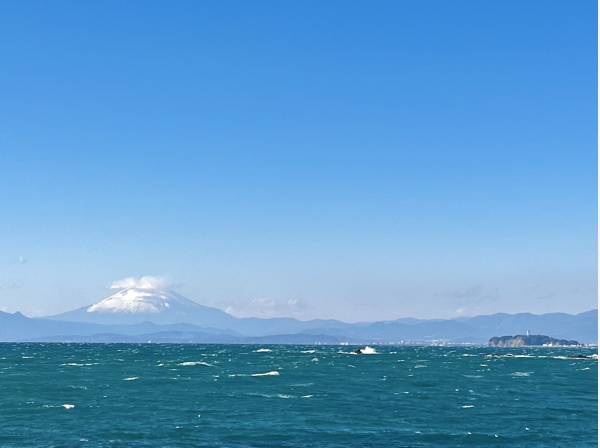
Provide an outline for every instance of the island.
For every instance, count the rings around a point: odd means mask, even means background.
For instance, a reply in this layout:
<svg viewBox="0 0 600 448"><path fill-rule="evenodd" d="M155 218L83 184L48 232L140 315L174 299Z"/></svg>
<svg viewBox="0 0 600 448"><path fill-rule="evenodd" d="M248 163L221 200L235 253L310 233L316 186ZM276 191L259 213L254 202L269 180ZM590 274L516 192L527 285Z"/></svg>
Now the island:
<svg viewBox="0 0 600 448"><path fill-rule="evenodd" d="M494 347L514 347L537 346L545 346L549 347L564 346L582 346L579 342L574 340L558 339L543 335L517 335L513 336L499 336L493 337L489 340L488 345Z"/></svg>

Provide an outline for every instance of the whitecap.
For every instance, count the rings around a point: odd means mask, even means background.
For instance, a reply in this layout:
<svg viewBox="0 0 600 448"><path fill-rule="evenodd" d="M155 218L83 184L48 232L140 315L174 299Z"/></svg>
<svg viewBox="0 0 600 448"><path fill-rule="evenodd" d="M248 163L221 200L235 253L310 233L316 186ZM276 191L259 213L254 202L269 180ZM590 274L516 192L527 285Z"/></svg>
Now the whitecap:
<svg viewBox="0 0 600 448"><path fill-rule="evenodd" d="M511 375L511 376L516 377L529 377L532 372L513 372Z"/></svg>
<svg viewBox="0 0 600 448"><path fill-rule="evenodd" d="M461 407L464 409L473 408L476 406L472 405L462 405Z"/></svg>
<svg viewBox="0 0 600 448"><path fill-rule="evenodd" d="M308 394L310 395L304 395L300 398L311 398L315 395Z"/></svg>
<svg viewBox="0 0 600 448"><path fill-rule="evenodd" d="M201 361L188 361L184 362L178 363L178 365L183 366L203 366L214 367L214 365L212 364Z"/></svg>
<svg viewBox="0 0 600 448"><path fill-rule="evenodd" d="M73 409L76 406L73 404L64 404L61 406L67 410Z"/></svg>
<svg viewBox="0 0 600 448"><path fill-rule="evenodd" d="M311 354L316 352L316 350L312 349L314 350L304 350L300 352L303 353Z"/></svg>
<svg viewBox="0 0 600 448"><path fill-rule="evenodd" d="M265 376L278 376L281 374L277 371L268 371L270 372L250 374L254 377Z"/></svg>
<svg viewBox="0 0 600 448"><path fill-rule="evenodd" d="M261 353L272 352L272 350L267 348L261 348L254 351L257 353Z"/></svg>
<svg viewBox="0 0 600 448"><path fill-rule="evenodd" d="M359 350L359 354L368 355L377 354L377 352L374 348L369 346L365 346L364 348L360 349Z"/></svg>
<svg viewBox="0 0 600 448"><path fill-rule="evenodd" d="M123 381L133 381L139 379L140 377L135 376L133 377L128 377L123 379Z"/></svg>

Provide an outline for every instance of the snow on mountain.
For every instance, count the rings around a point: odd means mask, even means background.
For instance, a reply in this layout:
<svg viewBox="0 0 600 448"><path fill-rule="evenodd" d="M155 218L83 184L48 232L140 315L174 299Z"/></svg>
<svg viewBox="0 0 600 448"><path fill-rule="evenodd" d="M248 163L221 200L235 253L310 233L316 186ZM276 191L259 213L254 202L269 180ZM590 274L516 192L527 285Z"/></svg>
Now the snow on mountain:
<svg viewBox="0 0 600 448"><path fill-rule="evenodd" d="M144 322L152 322L158 324L188 323L202 326L226 329L232 327L236 319L223 311L218 309L201 305L167 288L165 284L153 282L143 277L136 282L129 278L113 284L113 288L120 287L125 287L108 297L93 304L72 311L49 317L54 319L105 324L134 324Z"/></svg>
<svg viewBox="0 0 600 448"><path fill-rule="evenodd" d="M173 306L193 306L195 303L183 297L168 290L164 290L147 288L128 288L118 292L103 300L88 307L87 313L159 313L168 310Z"/></svg>

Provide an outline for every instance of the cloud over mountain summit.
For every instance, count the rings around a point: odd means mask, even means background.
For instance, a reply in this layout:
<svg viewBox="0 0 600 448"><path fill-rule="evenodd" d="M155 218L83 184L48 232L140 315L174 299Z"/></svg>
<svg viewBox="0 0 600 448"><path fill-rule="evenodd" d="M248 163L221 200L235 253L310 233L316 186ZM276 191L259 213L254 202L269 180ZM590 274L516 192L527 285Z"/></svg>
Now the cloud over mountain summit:
<svg viewBox="0 0 600 448"><path fill-rule="evenodd" d="M110 285L110 289L126 289L130 288L149 289L166 289L172 285L168 280L163 277L157 276L141 276L139 277L128 277L115 281Z"/></svg>

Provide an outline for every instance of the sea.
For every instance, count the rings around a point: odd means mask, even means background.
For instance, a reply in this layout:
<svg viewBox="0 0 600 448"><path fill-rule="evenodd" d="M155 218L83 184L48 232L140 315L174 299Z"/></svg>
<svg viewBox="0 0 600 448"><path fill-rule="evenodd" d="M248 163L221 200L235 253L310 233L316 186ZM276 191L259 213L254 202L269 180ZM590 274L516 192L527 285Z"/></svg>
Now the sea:
<svg viewBox="0 0 600 448"><path fill-rule="evenodd" d="M595 349L537 348L506 349L475 347L377 346L373 355L358 355L353 346L138 344L26 344L1 343L0 348L0 447L453 447L470 446L503 447L597 447L598 395L597 359L581 357L596 353Z"/></svg>

